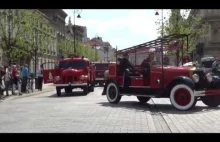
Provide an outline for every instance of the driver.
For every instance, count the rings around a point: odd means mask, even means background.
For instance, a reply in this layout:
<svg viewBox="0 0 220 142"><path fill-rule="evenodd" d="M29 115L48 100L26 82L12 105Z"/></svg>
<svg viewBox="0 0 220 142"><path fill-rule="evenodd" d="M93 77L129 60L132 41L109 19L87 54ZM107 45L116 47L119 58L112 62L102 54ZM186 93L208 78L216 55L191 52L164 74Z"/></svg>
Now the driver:
<svg viewBox="0 0 220 142"><path fill-rule="evenodd" d="M149 77L150 70L150 66L151 62L150 56L149 56L145 59L144 59L141 65L143 68L143 77L144 79Z"/></svg>
<svg viewBox="0 0 220 142"><path fill-rule="evenodd" d="M120 67L120 75L123 75L124 73L124 87L127 88L130 86L131 82L130 76L135 76L136 74L134 68L131 63L130 63L128 59L129 59L129 56L126 52L123 56L123 58L120 62L119 69Z"/></svg>

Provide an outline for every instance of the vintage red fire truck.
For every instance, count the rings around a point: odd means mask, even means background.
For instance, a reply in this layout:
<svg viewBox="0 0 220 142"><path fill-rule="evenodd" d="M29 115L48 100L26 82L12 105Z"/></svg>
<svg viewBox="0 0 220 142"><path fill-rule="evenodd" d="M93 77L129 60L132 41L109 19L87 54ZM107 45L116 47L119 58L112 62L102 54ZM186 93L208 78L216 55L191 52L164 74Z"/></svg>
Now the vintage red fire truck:
<svg viewBox="0 0 220 142"><path fill-rule="evenodd" d="M220 105L220 79L218 76L214 76L210 73L206 74L202 69L193 67L174 66L164 65L163 62L164 52L171 42L179 40L180 41L185 41L184 38L188 38L188 35L170 35L152 41L129 48L117 51L117 56L124 53L129 53L129 54L138 52L140 50L149 50L154 47L158 52L160 50L161 64L155 64L149 63L150 65L149 72L148 76L143 76L145 71L142 66L136 64L134 68L135 68L136 74L135 76L130 76L130 83L129 87L125 87L125 76L119 74L119 65L114 63L110 64L109 67L108 79L105 84L104 90L102 95L106 95L109 102L114 104L118 103L123 95L131 95L136 96L140 103L145 103L153 97L160 98L170 98L171 103L176 109L181 110L187 110L193 108L198 100L200 100L205 104L212 107L216 107Z"/></svg>
<svg viewBox="0 0 220 142"><path fill-rule="evenodd" d="M85 95L89 92L93 92L94 91L95 71L94 65L86 58L73 55L73 57L72 58L68 58L60 59L58 63L54 69L50 69L44 70L43 74L44 76L44 83L52 83L56 86L57 96L61 96L61 89L65 89L66 94L67 93L71 93L72 89L79 88L83 89L83 91Z"/></svg>
<svg viewBox="0 0 220 142"><path fill-rule="evenodd" d="M99 86L103 86L104 82L104 74L107 69L108 71L108 67L109 63L107 62L108 63L104 62L93 62L94 66L95 64L96 73L95 84L97 84L98 82Z"/></svg>

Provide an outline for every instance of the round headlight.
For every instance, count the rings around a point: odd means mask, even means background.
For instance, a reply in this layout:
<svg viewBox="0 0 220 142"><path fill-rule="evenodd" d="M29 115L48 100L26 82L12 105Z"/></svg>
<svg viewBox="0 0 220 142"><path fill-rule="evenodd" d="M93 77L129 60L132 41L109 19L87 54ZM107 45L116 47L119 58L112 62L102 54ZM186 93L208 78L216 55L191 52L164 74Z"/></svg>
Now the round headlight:
<svg viewBox="0 0 220 142"><path fill-rule="evenodd" d="M193 74L192 77L195 83L198 83L199 81L199 76L197 74Z"/></svg>
<svg viewBox="0 0 220 142"><path fill-rule="evenodd" d="M208 82L212 82L213 80L213 75L212 77L211 73L209 73L206 75L206 80L207 78Z"/></svg>
<svg viewBox="0 0 220 142"><path fill-rule="evenodd" d="M80 75L80 80L84 80L85 78L85 76L83 74L81 77Z"/></svg>

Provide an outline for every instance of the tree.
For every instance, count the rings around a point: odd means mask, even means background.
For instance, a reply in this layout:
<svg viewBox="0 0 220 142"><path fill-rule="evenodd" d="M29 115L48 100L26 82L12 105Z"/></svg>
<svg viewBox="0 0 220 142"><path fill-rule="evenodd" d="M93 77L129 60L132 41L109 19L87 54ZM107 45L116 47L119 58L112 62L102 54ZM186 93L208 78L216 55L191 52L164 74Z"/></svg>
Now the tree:
<svg viewBox="0 0 220 142"><path fill-rule="evenodd" d="M72 56L73 52L74 54L74 49L73 48L74 42L72 40L68 40L65 38L66 39L62 39L59 41L57 46L60 52L61 51L63 53L64 57L67 57L65 58Z"/></svg>
<svg viewBox="0 0 220 142"><path fill-rule="evenodd" d="M27 43L31 40L27 37L35 37L35 33L33 32L37 23L40 22L44 21L44 17L43 19L41 14L36 10L20 9L2 9L4 10L0 10L0 19L1 17L0 23L0 27L1 47L3 51L3 54L5 54L9 61L10 65L11 61L20 59L22 57L29 55L29 57L33 57L29 51L33 51L32 49L30 50L26 50L31 48L29 47Z"/></svg>
<svg viewBox="0 0 220 142"><path fill-rule="evenodd" d="M187 9L185 10L177 9L173 9L170 11L169 18L164 18L164 27L163 32L164 30L164 35L179 34L189 34L188 43L188 52L185 51L187 51L186 44L186 40L185 38L182 44L183 44L183 54L183 55L187 55L191 52L194 51L197 43L198 38L203 38L207 37L207 23L203 21L201 15L197 14L187 14L191 11ZM161 33L162 27L161 20L158 20L157 24L158 26L158 32ZM182 51L178 50L177 51L177 56L179 56L179 55ZM171 55L175 54L176 50L175 52L169 52L167 53ZM177 58L177 63L180 63L178 62L182 59ZM182 11L182 15L181 13Z"/></svg>

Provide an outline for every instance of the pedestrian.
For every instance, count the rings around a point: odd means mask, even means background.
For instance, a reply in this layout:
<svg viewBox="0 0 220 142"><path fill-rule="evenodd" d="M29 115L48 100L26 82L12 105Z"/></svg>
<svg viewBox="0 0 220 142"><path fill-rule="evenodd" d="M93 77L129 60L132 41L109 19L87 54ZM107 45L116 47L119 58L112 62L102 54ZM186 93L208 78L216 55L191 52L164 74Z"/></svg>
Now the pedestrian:
<svg viewBox="0 0 220 142"><path fill-rule="evenodd" d="M19 78L18 69L16 65L13 65L12 72L12 83L13 81L12 88L12 94L15 94L16 86L17 86L19 93L19 95L22 95L21 90L20 83L19 82Z"/></svg>
<svg viewBox="0 0 220 142"><path fill-rule="evenodd" d="M43 79L43 65L40 65L40 67L37 72L38 82L38 90L42 91Z"/></svg>
<svg viewBox="0 0 220 142"><path fill-rule="evenodd" d="M26 92L27 90L26 91L27 86L28 76L28 66L26 63L22 69L22 87L21 88L22 92Z"/></svg>
<svg viewBox="0 0 220 142"><path fill-rule="evenodd" d="M11 82L11 78L10 69L9 70L8 66L6 66L4 67L5 73L4 78L5 86L6 96L10 95L9 94L8 92L10 87Z"/></svg>
<svg viewBox="0 0 220 142"><path fill-rule="evenodd" d="M0 98L2 98L4 94L5 86L3 79L4 79L5 72L3 67L1 65L0 67Z"/></svg>

